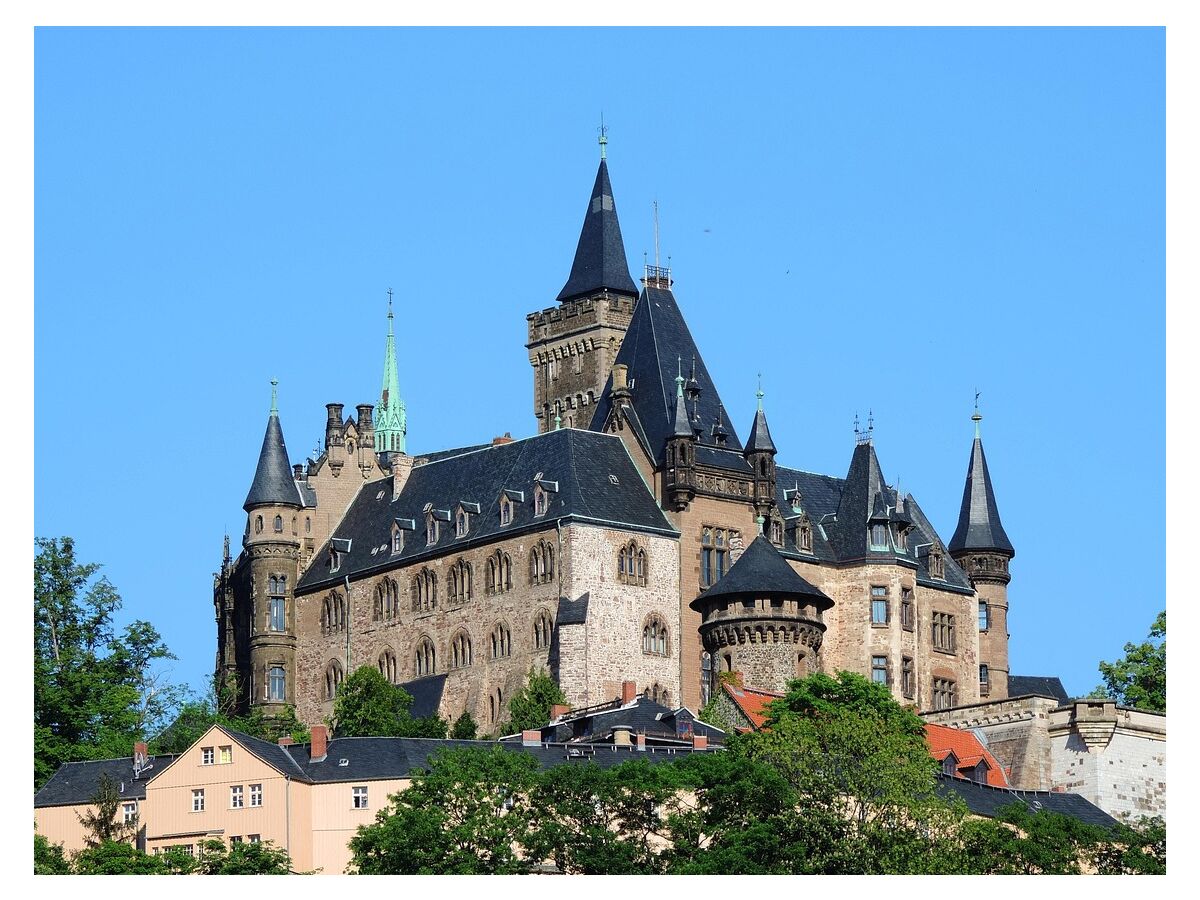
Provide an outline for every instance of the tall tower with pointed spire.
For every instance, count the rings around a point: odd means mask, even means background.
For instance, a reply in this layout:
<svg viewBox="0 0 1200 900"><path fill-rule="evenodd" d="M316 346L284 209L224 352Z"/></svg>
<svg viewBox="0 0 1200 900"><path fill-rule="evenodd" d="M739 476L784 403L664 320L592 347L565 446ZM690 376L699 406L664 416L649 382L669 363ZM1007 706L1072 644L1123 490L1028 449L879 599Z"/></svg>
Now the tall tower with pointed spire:
<svg viewBox="0 0 1200 900"><path fill-rule="evenodd" d="M278 413L276 398L277 381L272 381L272 405L254 477L243 507L249 517L243 541L247 564L238 575L249 581L248 590L242 592L244 602L233 610L235 641L248 648L248 654L234 652L236 656L248 657L250 676L247 683L237 685L240 706L245 700L269 713L295 703L296 622L294 592L299 572L300 541L298 520L303 503L291 468Z"/></svg>
<svg viewBox="0 0 1200 900"><path fill-rule="evenodd" d="M399 389L392 303L392 290L388 289L388 325L381 397L376 410L374 426L375 449L377 453L406 453L406 439L407 429L406 406Z"/></svg>
<svg viewBox="0 0 1200 900"><path fill-rule="evenodd" d="M777 451L770 434L763 407L764 394L760 384L756 394L757 402L757 409L750 433L744 451L744 456L754 472L754 502L759 518L765 518L776 505L776 479L775 456Z"/></svg>
<svg viewBox="0 0 1200 900"><path fill-rule="evenodd" d="M539 423L539 434L555 429L555 417L561 417L563 426L586 428L591 422L594 406L604 388L637 302L638 292L629 271L606 160L607 133L602 128L600 140L601 159L589 199L570 274L556 299L557 305L527 315L528 340L526 345L534 376L534 411Z"/></svg>
<svg viewBox="0 0 1200 900"><path fill-rule="evenodd" d="M975 431L957 528L948 545L951 556L972 580L979 598L980 694L990 699L1002 699L1008 697L1009 658L1007 620L1008 611L1007 588L1010 581L1009 562L1016 554L1001 522L979 430L980 415L977 403L974 414Z"/></svg>

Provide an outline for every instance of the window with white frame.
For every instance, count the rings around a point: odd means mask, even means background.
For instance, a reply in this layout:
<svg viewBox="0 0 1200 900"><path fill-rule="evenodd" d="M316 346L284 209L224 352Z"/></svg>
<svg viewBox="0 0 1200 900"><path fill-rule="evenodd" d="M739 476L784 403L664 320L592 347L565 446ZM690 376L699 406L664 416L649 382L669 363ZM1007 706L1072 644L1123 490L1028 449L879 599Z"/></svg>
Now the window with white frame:
<svg viewBox="0 0 1200 900"><path fill-rule="evenodd" d="M252 807L261 807L263 804L263 784L249 784L250 801L249 805Z"/></svg>
<svg viewBox="0 0 1200 900"><path fill-rule="evenodd" d="M352 801L354 809L368 809L368 786L354 786L352 789Z"/></svg>
<svg viewBox="0 0 1200 900"><path fill-rule="evenodd" d="M137 820L137 802L124 802L122 808L122 819L123 823L128 824Z"/></svg>
<svg viewBox="0 0 1200 900"><path fill-rule="evenodd" d="M191 793L192 797L192 804L191 808L192 812L204 811L205 807L205 791L202 789L193 789Z"/></svg>
<svg viewBox="0 0 1200 900"><path fill-rule="evenodd" d="M261 834L251 834L247 836L248 842L252 844L256 844L261 842Z"/></svg>
<svg viewBox="0 0 1200 900"><path fill-rule="evenodd" d="M990 620L988 604L985 600L978 601L978 627L981 632L985 632L989 630Z"/></svg>
<svg viewBox="0 0 1200 900"><path fill-rule="evenodd" d="M230 788L230 809L237 809L243 808L244 804L244 791L242 785L232 785Z"/></svg>
<svg viewBox="0 0 1200 900"><path fill-rule="evenodd" d="M232 746L223 746L219 748L219 760L220 764L230 764L232 761Z"/></svg>
<svg viewBox="0 0 1200 900"><path fill-rule="evenodd" d="M213 765L215 762L215 749L212 747L204 747L201 749L202 761L202 765Z"/></svg>

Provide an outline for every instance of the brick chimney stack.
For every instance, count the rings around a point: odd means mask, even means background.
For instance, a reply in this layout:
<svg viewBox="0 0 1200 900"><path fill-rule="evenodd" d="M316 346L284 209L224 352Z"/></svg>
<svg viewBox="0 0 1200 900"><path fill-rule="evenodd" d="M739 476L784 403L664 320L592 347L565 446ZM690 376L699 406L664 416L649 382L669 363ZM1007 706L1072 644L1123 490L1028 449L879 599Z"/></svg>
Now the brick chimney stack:
<svg viewBox="0 0 1200 900"><path fill-rule="evenodd" d="M638 751L645 751L647 748L647 740L645 732L640 732L636 734L636 746Z"/></svg>
<svg viewBox="0 0 1200 900"><path fill-rule="evenodd" d="M311 739L310 758L314 761L318 761L324 758L327 754L327 747L328 735L326 726L322 724L320 725L313 725L310 730L311 732Z"/></svg>
<svg viewBox="0 0 1200 900"><path fill-rule="evenodd" d="M706 735L697 734L693 734L693 750L703 750L707 749L708 743L708 739Z"/></svg>
<svg viewBox="0 0 1200 900"><path fill-rule="evenodd" d="M627 680L622 682L622 694L621 696L622 704L625 705L632 703L636 698L638 693L635 681Z"/></svg>

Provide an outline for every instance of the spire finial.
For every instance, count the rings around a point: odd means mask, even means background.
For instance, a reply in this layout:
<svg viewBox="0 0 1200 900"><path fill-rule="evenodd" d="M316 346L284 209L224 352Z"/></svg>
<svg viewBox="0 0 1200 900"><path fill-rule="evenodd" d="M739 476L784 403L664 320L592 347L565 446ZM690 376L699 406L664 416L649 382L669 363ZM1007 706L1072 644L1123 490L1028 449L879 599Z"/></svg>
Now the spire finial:
<svg viewBox="0 0 1200 900"><path fill-rule="evenodd" d="M975 425L975 437L980 438L980 432L979 423L983 418L979 411L979 403L978 403L981 392L976 389L975 394L975 399L974 412L971 418Z"/></svg>
<svg viewBox="0 0 1200 900"><path fill-rule="evenodd" d="M277 402L277 392L278 378L272 378L270 382L272 386L272 393L270 415L278 415Z"/></svg>
<svg viewBox="0 0 1200 900"><path fill-rule="evenodd" d="M759 528L760 533L765 533L764 524L765 526L765 519L761 514L757 516L755 521Z"/></svg>
<svg viewBox="0 0 1200 900"><path fill-rule="evenodd" d="M677 376L675 380L677 387L677 398L681 398L684 396L683 391L684 378L681 373L681 357L677 355Z"/></svg>
<svg viewBox="0 0 1200 900"><path fill-rule="evenodd" d="M758 375L758 388L756 393L757 401L757 407L759 412L763 412L763 401L764 393L762 389L761 374L760 372Z"/></svg>
<svg viewBox="0 0 1200 900"><path fill-rule="evenodd" d="M607 129L603 120L603 113L601 110L601 123L598 129L599 133L600 157L602 161L606 159Z"/></svg>
<svg viewBox="0 0 1200 900"><path fill-rule="evenodd" d="M562 419L560 411L556 411L555 422L555 429L556 431L561 429Z"/></svg>

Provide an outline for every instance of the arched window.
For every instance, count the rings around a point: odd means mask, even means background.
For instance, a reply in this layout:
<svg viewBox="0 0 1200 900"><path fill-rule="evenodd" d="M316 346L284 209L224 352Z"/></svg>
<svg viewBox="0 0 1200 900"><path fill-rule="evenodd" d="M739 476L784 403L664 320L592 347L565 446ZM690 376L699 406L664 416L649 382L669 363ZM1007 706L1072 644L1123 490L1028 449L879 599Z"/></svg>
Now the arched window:
<svg viewBox="0 0 1200 900"><path fill-rule="evenodd" d="M799 550L806 552L812 552L812 530L810 522L806 518L801 520L797 528L797 545Z"/></svg>
<svg viewBox="0 0 1200 900"><path fill-rule="evenodd" d="M777 519L772 519L770 523L770 539L772 543L778 546L783 546L783 522Z"/></svg>
<svg viewBox="0 0 1200 900"><path fill-rule="evenodd" d="M311 517L306 516L305 525L306 530L306 534L311 534L312 528L312 522Z"/></svg>
<svg viewBox="0 0 1200 900"><path fill-rule="evenodd" d="M458 508L456 515L455 524L456 537L463 537L467 535L468 529L468 514L462 508Z"/></svg>
<svg viewBox="0 0 1200 900"><path fill-rule="evenodd" d="M293 516L292 523L292 532L293 536L298 536L298 520L296 516Z"/></svg>
<svg viewBox="0 0 1200 900"><path fill-rule="evenodd" d="M286 576L271 576L269 582L268 628L272 631L281 632L286 630Z"/></svg>
<svg viewBox="0 0 1200 900"><path fill-rule="evenodd" d="M498 550L488 558L486 570L486 591L490 594L503 593L511 589L511 559L507 553Z"/></svg>
<svg viewBox="0 0 1200 900"><path fill-rule="evenodd" d="M534 643L535 649L540 650L549 649L553 630L553 622L548 612L543 611L538 614L534 624Z"/></svg>
<svg viewBox="0 0 1200 900"><path fill-rule="evenodd" d="M534 492L535 516L541 516L546 512L547 506L547 494L539 485Z"/></svg>
<svg viewBox="0 0 1200 900"><path fill-rule="evenodd" d="M273 528L274 532L278 533L282 533L284 529L282 516L276 515L273 521Z"/></svg>
<svg viewBox="0 0 1200 900"><path fill-rule="evenodd" d="M460 559L451 565L449 581L450 599L451 603L463 603L472 599L473 591L473 574L471 565L465 559Z"/></svg>
<svg viewBox="0 0 1200 900"><path fill-rule="evenodd" d="M650 615L643 626L643 654L665 657L669 655L668 632L662 618L656 613Z"/></svg>
<svg viewBox="0 0 1200 900"><path fill-rule="evenodd" d="M620 549L618 563L618 578L622 583L643 586L647 583L647 568L645 551L639 547L636 541L631 541Z"/></svg>
<svg viewBox="0 0 1200 900"><path fill-rule="evenodd" d="M377 620L393 619L398 613L398 597L399 591L398 586L393 579L386 578L375 588L373 618Z"/></svg>
<svg viewBox="0 0 1200 900"><path fill-rule="evenodd" d="M263 517L259 515L255 517L255 524L254 526L256 534L261 533L263 529Z"/></svg>
<svg viewBox="0 0 1200 900"><path fill-rule="evenodd" d="M464 631L460 631L453 639L451 645L451 667L455 669L469 667L473 661L472 647L469 635Z"/></svg>
<svg viewBox="0 0 1200 900"><path fill-rule="evenodd" d="M413 610L419 612L427 612L436 608L437 581L436 574L428 568L424 568L414 576L411 583L411 593Z"/></svg>
<svg viewBox="0 0 1200 900"><path fill-rule="evenodd" d="M530 558L530 584L541 584L550 582L553 578L554 568L554 551L552 546L544 541L539 541L539 543L531 549Z"/></svg>
<svg viewBox="0 0 1200 900"><path fill-rule="evenodd" d="M505 658L511 655L511 632L505 624L501 623L495 626L491 635L491 654L493 659Z"/></svg>
<svg viewBox="0 0 1200 900"><path fill-rule="evenodd" d="M505 525L510 524L512 520L512 504L507 496L502 496L499 505L500 524Z"/></svg>
<svg viewBox="0 0 1200 900"><path fill-rule="evenodd" d="M346 622L345 600L340 593L333 591L323 600L321 623L322 632L327 634L344 630Z"/></svg>
<svg viewBox="0 0 1200 900"><path fill-rule="evenodd" d="M343 680L344 674L342 666L337 660L333 660L328 665L325 672L325 691L324 696L326 700L333 700L339 687Z"/></svg>
<svg viewBox="0 0 1200 900"><path fill-rule="evenodd" d="M398 668L396 656L392 650L389 648L383 651L378 660L378 666L379 670L390 683L396 683L398 676Z"/></svg>
<svg viewBox="0 0 1200 900"><path fill-rule="evenodd" d="M438 543L440 530L438 521L431 511L426 517L427 543L427 547Z"/></svg>
<svg viewBox="0 0 1200 900"><path fill-rule="evenodd" d="M436 652L432 641L427 637L421 639L416 648L414 656L414 669L415 677L421 677L436 674Z"/></svg>
<svg viewBox="0 0 1200 900"><path fill-rule="evenodd" d="M402 552L404 540L403 530L397 525L393 524L391 532L391 554L397 554Z"/></svg>
<svg viewBox="0 0 1200 900"><path fill-rule="evenodd" d="M658 683L656 681L652 686L645 689L643 695L664 706L669 705L669 692Z"/></svg>

